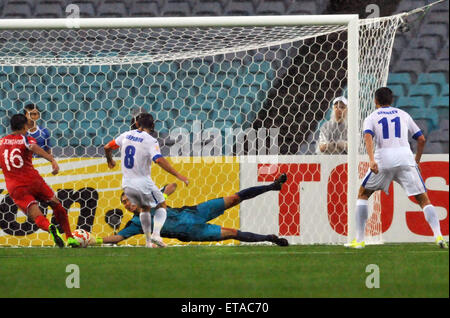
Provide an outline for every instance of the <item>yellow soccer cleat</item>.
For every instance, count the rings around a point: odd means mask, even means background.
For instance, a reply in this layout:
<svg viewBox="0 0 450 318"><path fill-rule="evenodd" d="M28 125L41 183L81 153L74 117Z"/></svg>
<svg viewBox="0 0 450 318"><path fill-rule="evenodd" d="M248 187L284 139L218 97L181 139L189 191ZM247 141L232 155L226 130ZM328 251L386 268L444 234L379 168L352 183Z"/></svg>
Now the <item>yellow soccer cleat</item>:
<svg viewBox="0 0 450 318"><path fill-rule="evenodd" d="M360 242L357 242L355 238L351 243L343 245L348 248L361 249L365 247L365 243L364 241Z"/></svg>
<svg viewBox="0 0 450 318"><path fill-rule="evenodd" d="M436 239L436 243L439 247L444 249L448 249L448 245L447 244L442 236L438 236Z"/></svg>

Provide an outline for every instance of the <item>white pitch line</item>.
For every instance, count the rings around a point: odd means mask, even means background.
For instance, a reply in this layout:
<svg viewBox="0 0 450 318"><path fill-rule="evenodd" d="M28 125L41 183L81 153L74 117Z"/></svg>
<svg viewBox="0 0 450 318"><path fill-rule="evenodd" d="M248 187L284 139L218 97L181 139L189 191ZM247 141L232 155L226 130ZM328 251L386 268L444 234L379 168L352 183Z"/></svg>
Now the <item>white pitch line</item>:
<svg viewBox="0 0 450 318"><path fill-rule="evenodd" d="M237 255L272 255L276 254L293 255L293 254L300 255L312 255L316 254L321 255L327 255L350 254L358 254L365 253L362 251L358 251L336 252L292 252L287 251L283 252L233 252L228 254ZM434 251L408 251L405 253L414 254L446 253L449 250L436 250ZM371 254L393 254L399 252L393 251L380 251L373 253L367 253L364 255Z"/></svg>

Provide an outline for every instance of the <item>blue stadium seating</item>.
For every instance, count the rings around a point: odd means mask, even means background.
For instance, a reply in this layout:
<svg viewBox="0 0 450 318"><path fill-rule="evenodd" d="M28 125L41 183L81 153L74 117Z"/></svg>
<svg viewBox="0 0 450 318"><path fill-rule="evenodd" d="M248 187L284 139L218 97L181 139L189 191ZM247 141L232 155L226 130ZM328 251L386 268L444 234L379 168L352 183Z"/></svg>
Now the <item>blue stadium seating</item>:
<svg viewBox="0 0 450 318"><path fill-rule="evenodd" d="M434 84L419 84L410 86L408 91L408 95L412 97L417 96L422 96L430 98L439 95L439 91L438 87Z"/></svg>
<svg viewBox="0 0 450 318"><path fill-rule="evenodd" d="M399 108L403 109L408 112L413 111L411 110L417 109L419 110L425 107L425 101L424 97L420 96L400 96L395 103L395 106Z"/></svg>
<svg viewBox="0 0 450 318"><path fill-rule="evenodd" d="M440 118L448 118L449 116L449 100L448 96L435 96L431 101L429 107L435 110L438 114Z"/></svg>

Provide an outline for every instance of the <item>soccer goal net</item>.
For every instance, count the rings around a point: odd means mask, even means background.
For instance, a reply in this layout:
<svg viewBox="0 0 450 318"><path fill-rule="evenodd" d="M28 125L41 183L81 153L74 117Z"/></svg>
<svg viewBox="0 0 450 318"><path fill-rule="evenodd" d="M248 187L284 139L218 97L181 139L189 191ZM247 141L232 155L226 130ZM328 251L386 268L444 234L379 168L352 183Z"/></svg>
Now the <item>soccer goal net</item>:
<svg viewBox="0 0 450 318"><path fill-rule="evenodd" d="M99 237L111 235L123 229L132 216L120 203L121 177L120 164L113 170L108 169L102 146L129 128L132 117L143 110L155 117L155 135L159 140L162 152L180 172L191 180L189 187L180 184L166 202L173 207L191 206L218 197L227 196L247 187L271 183L282 173L287 173L288 180L281 191L271 191L228 210L209 222L225 227L286 237L292 244L343 244L352 236L352 212L356 191L367 168L360 133L362 119L374 109L373 99L375 89L386 84L393 41L402 16L363 20L354 15L326 16L151 18L24 20L0 20L0 135L10 133L9 118L16 113L23 113L25 104L34 103L41 113L37 125L49 129L52 152L60 164L61 172L55 176L51 175L51 166L43 158L34 158L34 164L68 210L72 229L81 228ZM3 176L0 176L0 246L42 246L54 245L48 234L41 231L14 204L7 192ZM382 224L379 197L374 199L373 212L366 231L377 242L381 241ZM155 165L152 171L154 182L161 187L177 180ZM332 100L342 95L349 101L341 122L336 121ZM320 149L322 128L327 136L342 136L324 151ZM136 235L123 243L132 245L144 245L143 235ZM53 211L42 202L41 208L50 220L53 216ZM168 244L186 244L172 238ZM220 244L239 244L229 239Z"/></svg>

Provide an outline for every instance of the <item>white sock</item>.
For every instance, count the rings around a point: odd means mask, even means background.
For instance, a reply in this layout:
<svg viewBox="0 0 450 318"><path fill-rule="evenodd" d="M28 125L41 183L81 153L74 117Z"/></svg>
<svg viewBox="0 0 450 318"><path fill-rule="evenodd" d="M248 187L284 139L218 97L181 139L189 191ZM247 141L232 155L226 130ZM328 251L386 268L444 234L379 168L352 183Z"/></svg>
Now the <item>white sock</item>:
<svg viewBox="0 0 450 318"><path fill-rule="evenodd" d="M166 221L167 213L165 208L157 208L154 215L154 223L152 236L153 235L157 237L160 237L160 233L161 229Z"/></svg>
<svg viewBox="0 0 450 318"><path fill-rule="evenodd" d="M356 205L356 217L355 215L356 223L356 238L357 242L361 242L364 241L365 233L365 228L366 222L368 218L368 202L369 201L365 200L358 199Z"/></svg>
<svg viewBox="0 0 450 318"><path fill-rule="evenodd" d="M440 225L434 206L430 204L430 205L425 206L423 209L424 215L425 213L425 218L429 224L433 232L435 239L439 236L441 236Z"/></svg>
<svg viewBox="0 0 450 318"><path fill-rule="evenodd" d="M151 232L151 216L150 212L141 212L139 215L140 220L143 231L146 237L146 241L149 242L150 242Z"/></svg>

